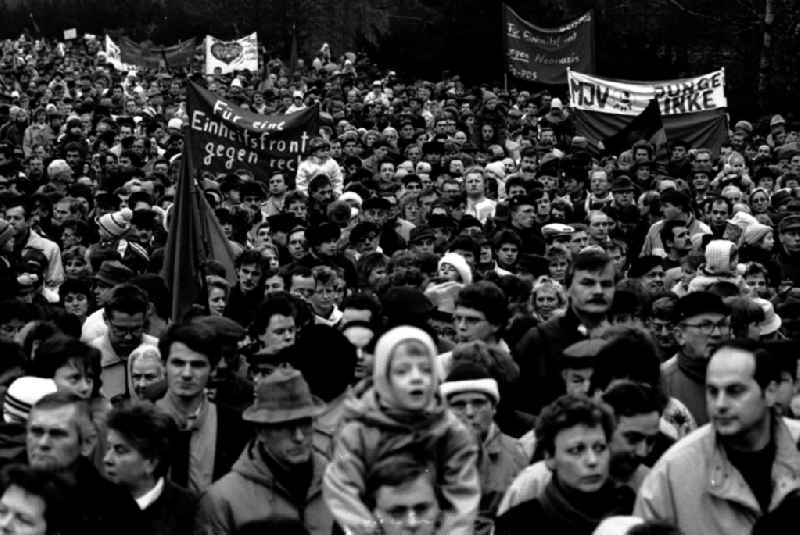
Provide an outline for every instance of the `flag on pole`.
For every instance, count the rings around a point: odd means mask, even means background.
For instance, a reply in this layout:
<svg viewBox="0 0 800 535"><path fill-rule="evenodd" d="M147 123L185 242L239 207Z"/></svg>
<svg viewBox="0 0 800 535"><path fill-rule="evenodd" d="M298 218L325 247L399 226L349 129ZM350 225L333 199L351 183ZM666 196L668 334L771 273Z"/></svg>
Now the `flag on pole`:
<svg viewBox="0 0 800 535"><path fill-rule="evenodd" d="M289 63L289 67L290 75L294 74L297 66L298 58L298 47L296 31L296 26L294 23L292 26L292 33L290 49Z"/></svg>
<svg viewBox="0 0 800 535"><path fill-rule="evenodd" d="M184 318L195 303L204 304L206 287L205 283L203 265L206 260L213 259L225 266L228 281L233 285L235 280L234 256L228 241L202 190L197 183L194 176L194 166L189 157L190 151L185 150L181 159L181 170L176 189L164 259L164 277L172 295L171 312L171 319L177 322ZM183 143L188 146L190 136L186 135Z"/></svg>
<svg viewBox="0 0 800 535"><path fill-rule="evenodd" d="M649 141L654 148L655 160L660 162L668 159L667 138L661 115L658 101L654 98L649 101L645 109L620 131L604 140L603 144L607 152L614 154L619 154L631 148L633 144L642 139Z"/></svg>

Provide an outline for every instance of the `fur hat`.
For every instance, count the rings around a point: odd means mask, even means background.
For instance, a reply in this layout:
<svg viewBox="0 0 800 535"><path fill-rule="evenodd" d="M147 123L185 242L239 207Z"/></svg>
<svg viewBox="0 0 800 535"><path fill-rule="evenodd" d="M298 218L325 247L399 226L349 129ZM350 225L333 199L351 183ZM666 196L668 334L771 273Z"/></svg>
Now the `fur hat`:
<svg viewBox="0 0 800 535"><path fill-rule="evenodd" d="M133 216L133 212L128 208L125 208L116 212L106 214L100 217L97 221L100 231L107 236L113 238L121 237L129 231Z"/></svg>
<svg viewBox="0 0 800 535"><path fill-rule="evenodd" d="M443 264L447 263L453 266L459 274L461 278L460 282L466 285L471 284L473 279L471 269L465 258L461 254L450 252L444 255L439 261L437 265L437 269L440 269Z"/></svg>
<svg viewBox="0 0 800 535"><path fill-rule="evenodd" d="M476 392L484 394L493 400L495 406L499 401L500 397L497 381L491 377L484 367L471 362L458 362L452 369L444 382L440 385L440 392L445 399L455 394L469 392Z"/></svg>

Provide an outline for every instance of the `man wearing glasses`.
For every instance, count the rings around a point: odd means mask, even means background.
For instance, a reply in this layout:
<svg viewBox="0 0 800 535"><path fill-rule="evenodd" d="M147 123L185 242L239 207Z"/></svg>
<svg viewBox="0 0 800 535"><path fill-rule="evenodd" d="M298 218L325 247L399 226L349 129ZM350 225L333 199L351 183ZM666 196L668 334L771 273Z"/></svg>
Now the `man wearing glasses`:
<svg viewBox="0 0 800 535"><path fill-rule="evenodd" d="M129 379L127 375L127 360L131 352L141 344L158 345L158 339L145 333L146 318L149 304L147 294L139 287L129 284L122 284L114 288L104 308L103 316L107 329L105 333L92 340L91 344L101 352L101 376L104 395L109 398L119 395L129 396Z"/></svg>
<svg viewBox="0 0 800 535"><path fill-rule="evenodd" d="M705 398L705 381L707 364L713 352L730 339L730 312L719 296L708 292L693 292L683 297L677 302L675 310L678 325L676 331L676 336L679 347L677 354L662 364L662 379L666 395L677 399L687 406L699 427L709 422Z"/></svg>

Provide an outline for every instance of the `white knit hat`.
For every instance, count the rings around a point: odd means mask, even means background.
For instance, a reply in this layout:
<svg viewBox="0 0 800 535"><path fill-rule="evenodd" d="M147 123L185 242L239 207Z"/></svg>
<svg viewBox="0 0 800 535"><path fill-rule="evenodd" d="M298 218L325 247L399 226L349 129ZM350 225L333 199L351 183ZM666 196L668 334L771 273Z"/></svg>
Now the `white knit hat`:
<svg viewBox="0 0 800 535"><path fill-rule="evenodd" d="M711 274L729 273L730 269L731 256L735 248L735 244L728 240L713 240L708 243L705 252L705 270Z"/></svg>
<svg viewBox="0 0 800 535"><path fill-rule="evenodd" d="M55 159L48 165L47 170L47 176L52 179L62 174L71 174L72 170L66 161L62 159Z"/></svg>
<svg viewBox="0 0 800 535"><path fill-rule="evenodd" d="M134 214L129 208L125 208L119 211L103 215L97 221L99 229L110 237L119 237L127 233L130 228L130 223Z"/></svg>
<svg viewBox="0 0 800 535"><path fill-rule="evenodd" d="M490 376L486 369L479 365L469 362L460 362L455 364L445 380L440 386L440 392L443 398L447 399L454 394L470 392L476 392L484 394L492 399L496 405L500 398L497 381Z"/></svg>
<svg viewBox="0 0 800 535"><path fill-rule="evenodd" d="M32 406L45 396L49 394L57 391L57 386L54 380L40 377L25 376L15 379L8 388L5 395L3 405L3 418L6 423L23 423L27 422Z"/></svg>
<svg viewBox="0 0 800 535"><path fill-rule="evenodd" d="M473 280L472 271L465 258L460 254L453 252L448 252L440 259L437 265L437 269L440 269L442 265L446 263L452 265L460 275L462 283L466 285L471 284Z"/></svg>

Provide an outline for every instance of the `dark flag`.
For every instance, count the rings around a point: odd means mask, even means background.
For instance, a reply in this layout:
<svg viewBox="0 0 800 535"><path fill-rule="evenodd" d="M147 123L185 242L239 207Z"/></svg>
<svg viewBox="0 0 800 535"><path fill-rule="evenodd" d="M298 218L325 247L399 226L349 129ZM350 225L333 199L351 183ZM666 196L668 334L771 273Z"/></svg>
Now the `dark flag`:
<svg viewBox="0 0 800 535"><path fill-rule="evenodd" d="M660 111L659 104L656 99L651 99L646 108L619 132L607 138L603 142L606 152L617 155L631 148L633 144L642 139L649 141L655 149L655 161L666 161L668 156L667 145L667 138Z"/></svg>
<svg viewBox="0 0 800 535"><path fill-rule="evenodd" d="M195 303L204 304L206 287L204 278L203 265L206 260L213 259L225 266L228 282L235 284L234 256L229 243L203 192L194 179L194 167L188 156L191 152L185 151L181 160L181 172L177 183L164 259L164 277L171 292L171 319L176 322L185 317ZM184 143L188 145L190 136L186 135Z"/></svg>
<svg viewBox="0 0 800 535"><path fill-rule="evenodd" d="M298 45L297 41L296 28L294 24L292 26L292 33L290 49L289 62L289 70L290 74L294 74L297 66L298 56Z"/></svg>

